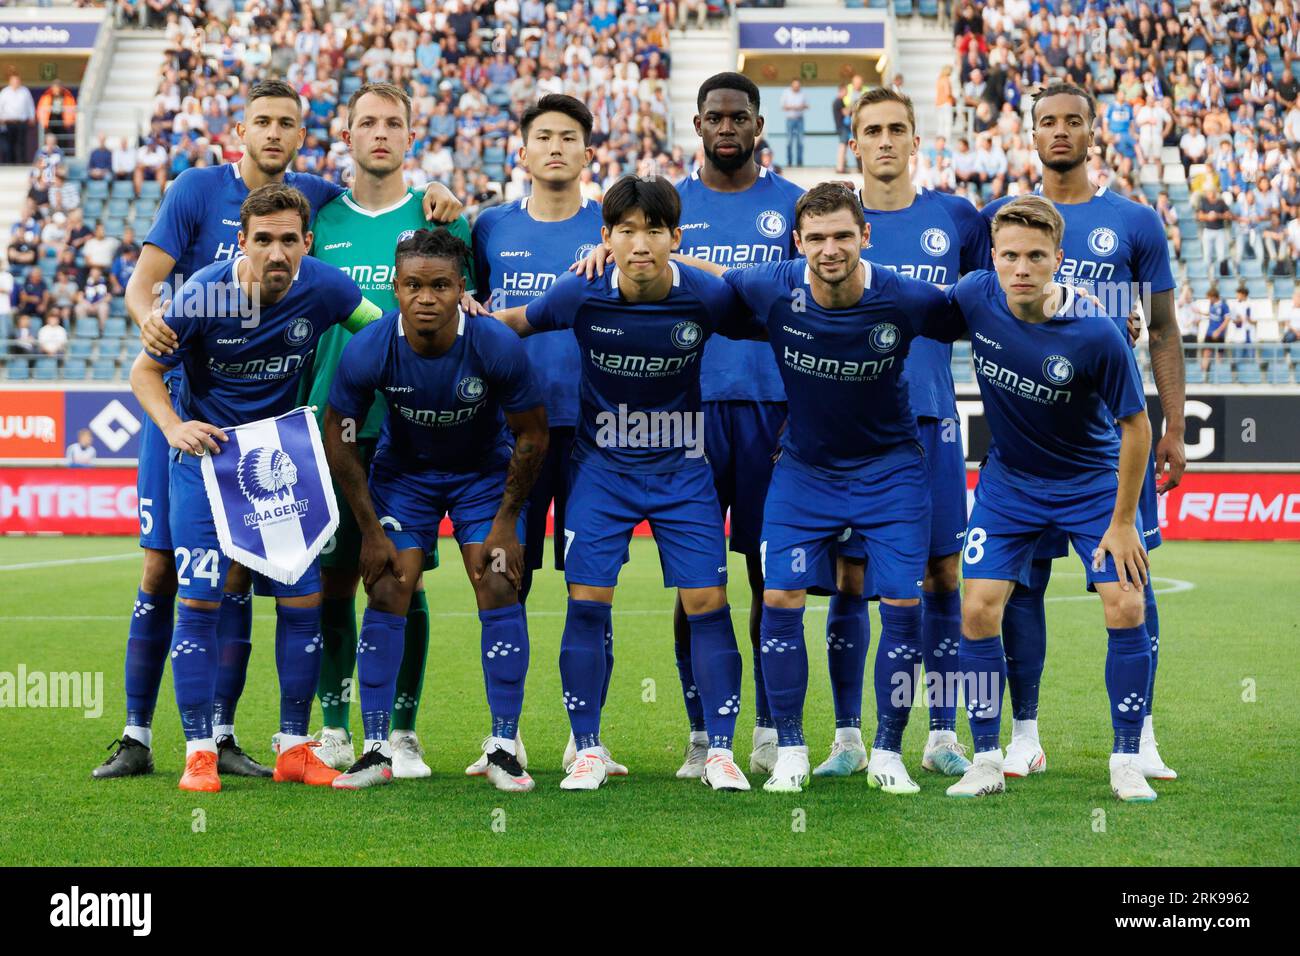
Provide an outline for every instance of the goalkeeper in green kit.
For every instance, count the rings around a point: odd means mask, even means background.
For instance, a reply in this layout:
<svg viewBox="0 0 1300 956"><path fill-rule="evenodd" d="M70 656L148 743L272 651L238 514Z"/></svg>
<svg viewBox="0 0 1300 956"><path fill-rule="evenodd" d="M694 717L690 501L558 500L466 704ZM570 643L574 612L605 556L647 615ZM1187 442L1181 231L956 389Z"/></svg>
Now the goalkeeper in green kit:
<svg viewBox="0 0 1300 956"><path fill-rule="evenodd" d="M348 128L344 135L354 159L353 187L321 209L315 220L312 256L345 270L370 300L386 311L398 308L393 286L396 244L416 230L429 228L421 207L421 194L405 187L401 166L414 138L410 123L411 102L404 90L391 84L365 84L352 95L348 105ZM323 656L318 691L324 719L316 755L329 766L346 771L355 761L348 716L357 646L357 630L354 601L360 579L359 562L361 535L344 496L336 489L340 515L339 529L321 555L323 602L321 621ZM429 638L428 608L422 581L413 596L407 618L404 651L393 708L391 742L394 777L425 777L431 774L414 728L422 689ZM320 340L309 375L304 376L303 403L316 406L318 422L323 420L331 383L350 333L338 326ZM356 423L355 437L367 469L387 408L379 393L364 420ZM444 227L468 246L472 235L463 215ZM437 566L436 545L425 561L426 571ZM467 271L466 294L472 294L475 278Z"/></svg>

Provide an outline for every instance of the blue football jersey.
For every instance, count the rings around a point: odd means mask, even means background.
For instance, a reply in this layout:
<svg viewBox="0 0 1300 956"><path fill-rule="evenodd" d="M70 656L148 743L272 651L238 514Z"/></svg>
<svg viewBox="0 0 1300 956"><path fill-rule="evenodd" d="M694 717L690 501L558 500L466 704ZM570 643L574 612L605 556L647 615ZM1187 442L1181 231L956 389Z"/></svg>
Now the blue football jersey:
<svg viewBox="0 0 1300 956"><path fill-rule="evenodd" d="M1052 203L1066 222L1062 245L1064 257L1056 275L1057 282L1083 288L1101 300L1105 312L1123 321L1141 299L1142 287L1152 294L1168 291L1174 287L1164 229L1155 210L1101 187L1088 202L1075 204ZM989 203L981 212L990 225L993 216L1009 199L1003 198Z"/></svg>
<svg viewBox="0 0 1300 956"><path fill-rule="evenodd" d="M234 258L238 252L237 234L240 228L240 208L249 191L240 174L238 162L211 167L196 167L185 170L168 188L144 243L154 245L175 259L174 273L181 278L176 286L212 262ZM284 184L300 190L310 202L313 218L321 207L343 193L342 188L318 176L291 172L284 173Z"/></svg>
<svg viewBox="0 0 1300 956"><path fill-rule="evenodd" d="M964 277L950 293L971 333L974 367L992 437L988 461L997 473L1012 473L1048 481L1071 481L1113 475L1118 465L1120 439L1113 421L1145 409L1145 397L1134 355L1115 321L1097 321L1096 310L1067 286L1067 298L1056 317L1038 324L1021 321L1011 311L995 272L979 271Z"/></svg>
<svg viewBox="0 0 1300 956"><path fill-rule="evenodd" d="M859 303L847 309L825 309L814 300L805 258L742 270L729 270L724 276L767 332L783 380L789 408L789 423L782 437L782 448L805 465L843 478L869 466L875 458L903 442L917 440L916 422L901 375L914 339L922 335L951 342L965 330L943 289L861 261L866 284Z"/></svg>
<svg viewBox="0 0 1300 956"><path fill-rule="evenodd" d="M313 354L319 339L331 326L347 322L364 302L360 290L344 271L305 255L289 290L274 304L261 307L255 318L234 274L239 259L217 261L195 272L175 297L164 319L180 341L173 354L153 357L163 366L184 368L184 383L177 404L178 415L220 426L232 426L286 413L295 407L297 380Z"/></svg>
<svg viewBox="0 0 1300 956"><path fill-rule="evenodd" d="M918 188L914 201L904 209L884 211L863 207L864 216L872 231L863 258L913 278L946 288L956 283L962 274L986 267L989 256L989 229L977 210L966 198ZM923 337L912 343L904 370L912 411L916 417L956 418L957 410L951 368L952 346Z"/></svg>
<svg viewBox="0 0 1300 956"><path fill-rule="evenodd" d="M676 184L681 201L682 254L733 268L744 268L760 263L782 261L794 255L792 232L795 221L794 210L803 188L762 167L754 184L742 192L718 192L706 186L696 173ZM704 401L783 401L785 397L780 377L769 348L762 342L735 341L717 336L706 346L701 379L702 396Z"/></svg>
<svg viewBox="0 0 1300 956"><path fill-rule="evenodd" d="M628 472L659 473L677 470L687 465L686 429L701 428L700 357L714 332L742 338L755 334L752 317L726 283L708 273L672 262L673 284L667 297L655 302L628 302L619 289L617 267L590 280L572 273L562 276L546 294L527 305L526 319L537 332L573 329L581 351L580 412L572 459L590 461Z"/></svg>
<svg viewBox="0 0 1300 956"><path fill-rule="evenodd" d="M385 396L389 412L384 421L375 456L396 464L400 471L477 472L498 469L510 459L513 442L502 412L522 412L544 404L519 336L490 316L460 316L456 340L448 351L436 357L421 356L409 344L396 309L351 337L345 348L329 393L329 405L343 417L364 418L377 390Z"/></svg>
<svg viewBox="0 0 1300 956"><path fill-rule="evenodd" d="M577 261L582 259L601 241L602 219L599 204L585 199L576 215L560 222L541 222L528 213L528 198L485 209L474 223L473 244L476 278L481 290L480 296L493 311L526 304L547 291ZM549 425L574 427L578 419L578 386L581 365L577 341L571 331L526 338L522 345L544 395Z"/></svg>

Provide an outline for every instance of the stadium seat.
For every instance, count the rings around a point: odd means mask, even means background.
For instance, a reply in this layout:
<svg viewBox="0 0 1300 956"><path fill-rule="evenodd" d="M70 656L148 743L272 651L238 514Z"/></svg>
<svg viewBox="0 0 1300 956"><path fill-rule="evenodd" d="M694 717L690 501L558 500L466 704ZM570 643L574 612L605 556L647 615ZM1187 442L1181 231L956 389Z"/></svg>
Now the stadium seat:
<svg viewBox="0 0 1300 956"><path fill-rule="evenodd" d="M85 380L88 374L88 363L86 358L70 358L64 360L62 375L65 380L80 381Z"/></svg>
<svg viewBox="0 0 1300 956"><path fill-rule="evenodd" d="M133 183L129 180L114 180L111 185L109 193L110 197L115 199L120 198L129 199L133 199L135 195Z"/></svg>
<svg viewBox="0 0 1300 956"><path fill-rule="evenodd" d="M1259 354L1260 360L1272 367L1273 365L1286 363L1286 350L1280 345L1264 345L1259 348Z"/></svg>
<svg viewBox="0 0 1300 956"><path fill-rule="evenodd" d="M109 198L105 215L114 219L124 219L129 215L130 207L130 200L118 197Z"/></svg>
<svg viewBox="0 0 1300 956"><path fill-rule="evenodd" d="M156 208L157 203L161 196L162 191L162 187L156 180L150 179L145 179L142 184L141 189L141 200L147 199L153 201Z"/></svg>
<svg viewBox="0 0 1300 956"><path fill-rule="evenodd" d="M125 318L118 316L110 316L105 324L103 334L105 339L121 338L127 334L127 324Z"/></svg>
<svg viewBox="0 0 1300 956"><path fill-rule="evenodd" d="M1273 288L1274 296L1280 300L1286 300L1290 299L1294 292L1295 286L1295 277L1276 277L1273 281Z"/></svg>
<svg viewBox="0 0 1300 956"><path fill-rule="evenodd" d="M1207 276L1190 276L1189 280L1193 293L1194 298L1198 299L1202 299L1206 297L1212 280Z"/></svg>
<svg viewBox="0 0 1300 956"><path fill-rule="evenodd" d="M1231 384L1233 380L1231 365L1226 359L1220 358L1210 367L1209 384Z"/></svg>
<svg viewBox="0 0 1300 956"><path fill-rule="evenodd" d="M110 303L109 312L110 318L127 318L128 316L124 297L118 296L110 299Z"/></svg>
<svg viewBox="0 0 1300 956"><path fill-rule="evenodd" d="M87 317L76 319L74 323L72 344L86 343L88 348L89 340L99 337L100 331L97 319Z"/></svg>
<svg viewBox="0 0 1300 956"><path fill-rule="evenodd" d="M25 381L30 380L31 376L29 361L23 358L10 358L6 368L6 378L11 381Z"/></svg>
<svg viewBox="0 0 1300 956"><path fill-rule="evenodd" d="M1187 359L1185 362L1185 376L1187 384L1203 384L1205 381L1205 377L1198 361L1193 359Z"/></svg>
<svg viewBox="0 0 1300 956"><path fill-rule="evenodd" d="M918 12L922 17L931 18L937 18L939 14L939 7L938 0L919 0L917 7Z"/></svg>
<svg viewBox="0 0 1300 956"><path fill-rule="evenodd" d="M91 378L95 381L113 381L116 377L116 360L102 358L95 360L91 370Z"/></svg>
<svg viewBox="0 0 1300 956"><path fill-rule="evenodd" d="M104 207L104 200L96 198L85 198L82 205L84 221L88 224L93 225L102 215Z"/></svg>
<svg viewBox="0 0 1300 956"><path fill-rule="evenodd" d="M1285 385L1291 383L1291 370L1288 363L1284 362L1270 364L1268 371L1267 379L1269 384L1278 385Z"/></svg>
<svg viewBox="0 0 1300 956"><path fill-rule="evenodd" d="M485 146L482 156L483 163L489 165L503 165L506 159L505 149L498 145L496 146Z"/></svg>
<svg viewBox="0 0 1300 956"><path fill-rule="evenodd" d="M1239 273L1245 277L1258 277L1263 275L1263 268L1260 260L1251 258L1243 258L1239 267Z"/></svg>
<svg viewBox="0 0 1300 956"><path fill-rule="evenodd" d="M35 359L32 369L32 380L37 381L54 381L58 375L58 359L46 356Z"/></svg>
<svg viewBox="0 0 1300 956"><path fill-rule="evenodd" d="M1236 377L1239 384L1261 384L1263 380L1262 372L1258 362L1251 360L1246 360L1237 363Z"/></svg>
<svg viewBox="0 0 1300 956"><path fill-rule="evenodd" d="M893 0L894 11L896 16L911 16L913 13L913 5L912 0Z"/></svg>
<svg viewBox="0 0 1300 956"><path fill-rule="evenodd" d="M1261 276L1246 277L1245 282L1248 292L1248 297L1252 299L1267 299L1269 295L1268 280Z"/></svg>
<svg viewBox="0 0 1300 956"><path fill-rule="evenodd" d="M355 74L345 75L342 81L340 88L340 97L344 99L350 98L353 93L363 84L363 80L362 76Z"/></svg>
<svg viewBox="0 0 1300 956"><path fill-rule="evenodd" d="M963 361L957 361L955 358L952 364L952 373L954 381L959 384L970 384L975 381L974 370L969 360Z"/></svg>
<svg viewBox="0 0 1300 956"><path fill-rule="evenodd" d="M74 358L90 358L93 348L93 341L88 338L82 337L77 332L76 337L71 338L68 345L68 356ZM85 320L78 320L79 323ZM97 323L95 323L96 327L97 333Z"/></svg>
<svg viewBox="0 0 1300 956"><path fill-rule="evenodd" d="M103 180L91 180L87 183L85 194L87 199L102 200L106 199L109 194L109 185L107 181Z"/></svg>

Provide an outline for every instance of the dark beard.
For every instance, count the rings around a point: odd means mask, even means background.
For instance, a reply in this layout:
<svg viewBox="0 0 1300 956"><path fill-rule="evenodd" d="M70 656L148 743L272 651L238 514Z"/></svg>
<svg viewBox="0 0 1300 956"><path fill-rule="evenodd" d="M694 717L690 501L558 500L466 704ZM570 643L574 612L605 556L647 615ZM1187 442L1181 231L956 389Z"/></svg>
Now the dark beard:
<svg viewBox="0 0 1300 956"><path fill-rule="evenodd" d="M1062 174L1067 173L1084 164L1087 158L1085 153L1084 157L1077 160L1042 160L1043 166L1057 173Z"/></svg>
<svg viewBox="0 0 1300 956"><path fill-rule="evenodd" d="M730 174L736 172L752 162L754 151L754 145L747 150L741 150L731 157L723 157L714 152L706 150L706 156L713 165L721 172Z"/></svg>

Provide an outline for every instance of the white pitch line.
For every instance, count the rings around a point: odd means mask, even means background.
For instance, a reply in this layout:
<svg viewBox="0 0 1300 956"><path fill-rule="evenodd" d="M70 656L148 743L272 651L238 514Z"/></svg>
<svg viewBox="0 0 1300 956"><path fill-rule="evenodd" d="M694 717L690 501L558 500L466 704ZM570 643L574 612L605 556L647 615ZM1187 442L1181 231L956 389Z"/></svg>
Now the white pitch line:
<svg viewBox="0 0 1300 956"><path fill-rule="evenodd" d="M104 563L124 560L132 558L140 558L141 552L137 550L129 553L80 558L54 560L6 565L0 565L0 572L25 570L85 564Z"/></svg>
<svg viewBox="0 0 1300 956"><path fill-rule="evenodd" d="M62 621L66 622L105 621L122 621L124 615L28 615L0 616L0 622L23 622ZM1152 576L1153 582L1163 582L1170 586L1156 589L1155 594L1175 594L1192 590L1197 586L1192 582L1180 579ZM614 610L615 617L667 616L673 613L672 608L664 609L646 609ZM431 611L429 617L434 618L477 618L477 611ZM1074 596L1047 597L1045 601L1085 601L1098 599L1094 593ZM564 617L567 611L535 611L528 611L528 618L543 618ZM829 605L817 604L808 606L807 611L814 613L825 613ZM275 620L275 614L258 614L253 617L260 620ZM1083 574L1061 574L1056 577L1083 577ZM733 614L741 613L743 609L733 609ZM112 560L107 557L97 560Z"/></svg>

